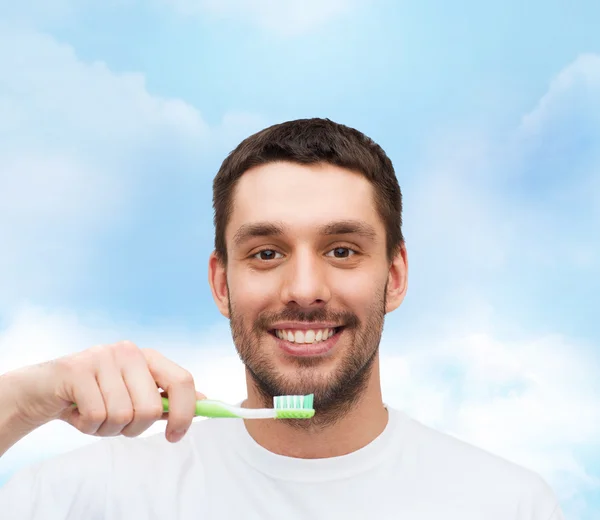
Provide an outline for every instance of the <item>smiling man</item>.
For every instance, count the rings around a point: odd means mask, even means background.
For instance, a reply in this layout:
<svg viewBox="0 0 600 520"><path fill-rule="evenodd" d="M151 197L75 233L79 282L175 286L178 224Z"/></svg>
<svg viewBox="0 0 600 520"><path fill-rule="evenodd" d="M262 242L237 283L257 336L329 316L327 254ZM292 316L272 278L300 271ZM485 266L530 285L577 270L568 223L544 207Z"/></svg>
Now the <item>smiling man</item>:
<svg viewBox="0 0 600 520"><path fill-rule="evenodd" d="M312 456L314 432L318 429L329 454L344 454L361 447L383 430L387 421L387 412L383 406L379 379L378 350L385 314L399 306L405 292L407 268L406 253L400 234L400 191L380 193L358 169L360 157L346 159L353 170L330 163L298 164L276 160L246 169L226 193L236 200L227 225L219 220L229 213L216 213L217 228L225 230L225 244L218 243L210 261L210 278L214 296L222 313L230 319L234 340L248 373L248 405L254 407L269 405L274 395L292 395L314 393L317 413L313 421L295 423L296 428L306 429L303 456ZM284 438L273 429L288 430L290 425L278 423L252 424L247 427L264 442ZM388 184L394 177L391 163L381 154L379 170L387 171ZM392 223L391 246L387 248L385 219ZM215 208L228 207L231 201L215 199ZM215 184L218 194L222 183L232 177L217 177ZM312 122L313 131L327 129L328 125ZM300 436L290 449L300 453ZM333 146L323 135L322 148ZM356 431L351 440L343 432ZM270 136L272 129L257 141ZM295 154L307 153L299 147Z"/></svg>
<svg viewBox="0 0 600 520"><path fill-rule="evenodd" d="M214 181L215 249L209 260L209 280L217 307L230 322L234 343L246 369L248 394L243 407L272 407L274 395L314 394L315 417L303 421L217 419L192 423L197 392L192 375L158 353L127 342L97 347L41 365L24 368L0 377L0 389L7 405L0 411L0 455L38 426L59 418L86 434L115 437L20 471L0 492L0 507L6 518L23 520L96 518L111 519L303 519L307 518L445 520L564 520L556 498L544 480L532 472L426 426L385 405L381 394L379 346L386 314L400 307L407 289L407 253L401 230L402 196L391 161L377 144L356 130L324 119L307 119L272 126L246 139L226 158ZM167 419L166 434L134 439L161 417ZM163 417L158 386L169 394L169 417Z"/></svg>

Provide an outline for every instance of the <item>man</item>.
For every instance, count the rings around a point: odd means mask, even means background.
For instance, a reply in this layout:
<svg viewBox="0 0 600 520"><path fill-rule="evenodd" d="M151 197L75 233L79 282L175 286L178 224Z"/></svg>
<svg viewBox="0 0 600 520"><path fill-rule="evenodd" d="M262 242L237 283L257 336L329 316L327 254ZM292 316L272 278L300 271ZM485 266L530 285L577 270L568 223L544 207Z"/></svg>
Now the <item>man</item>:
<svg viewBox="0 0 600 520"><path fill-rule="evenodd" d="M209 260L209 279L213 297L221 313L230 320L234 343L246 368L248 396L243 407L271 407L274 395L314 393L316 416L308 421L215 419L191 423L198 394L191 374L157 353L126 342L93 348L51 362L5 374L0 380L3 407L0 413L0 455L30 431L54 419L63 419L85 434L114 437L22 470L0 491L0 510L5 518L24 520L53 519L303 519L310 518L444 520L564 520L556 498L545 482L534 473L421 424L383 403L380 385L379 346L385 315L400 306L407 288L407 254L401 230L401 194L391 161L380 147L358 131L326 120L308 119L272 126L244 140L225 160L214 181L215 249ZM134 439L162 416L160 388L170 399L165 441L161 434Z"/></svg>

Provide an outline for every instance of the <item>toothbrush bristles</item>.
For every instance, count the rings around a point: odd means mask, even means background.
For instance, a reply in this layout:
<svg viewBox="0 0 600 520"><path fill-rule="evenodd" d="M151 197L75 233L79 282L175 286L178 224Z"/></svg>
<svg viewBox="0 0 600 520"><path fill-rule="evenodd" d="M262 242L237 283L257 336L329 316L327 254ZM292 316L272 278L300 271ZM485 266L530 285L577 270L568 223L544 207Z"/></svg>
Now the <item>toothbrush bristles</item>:
<svg viewBox="0 0 600 520"><path fill-rule="evenodd" d="M294 395L274 396L274 407L277 413L277 418L289 418L306 419L311 418L314 414L313 404L314 398L313 394L307 395Z"/></svg>
<svg viewBox="0 0 600 520"><path fill-rule="evenodd" d="M274 396L274 407L277 409L311 409L313 405L314 394L307 395L292 395Z"/></svg>

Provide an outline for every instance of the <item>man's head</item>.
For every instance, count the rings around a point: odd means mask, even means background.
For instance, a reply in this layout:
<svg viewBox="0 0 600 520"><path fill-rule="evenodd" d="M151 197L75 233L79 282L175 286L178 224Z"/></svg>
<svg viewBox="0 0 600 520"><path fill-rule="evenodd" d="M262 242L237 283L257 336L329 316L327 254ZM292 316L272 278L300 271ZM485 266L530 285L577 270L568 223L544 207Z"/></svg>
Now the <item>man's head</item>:
<svg viewBox="0 0 600 520"><path fill-rule="evenodd" d="M274 395L314 393L319 416L331 420L342 415L357 399L374 377L372 368L377 356L385 314L400 305L406 288L406 255L401 228L401 194L391 161L379 146L358 131L326 120L311 119L288 122L268 128L244 140L225 160L214 181L215 249L210 262L210 280L213 294L221 312L230 319L234 342L256 389L268 400Z"/></svg>

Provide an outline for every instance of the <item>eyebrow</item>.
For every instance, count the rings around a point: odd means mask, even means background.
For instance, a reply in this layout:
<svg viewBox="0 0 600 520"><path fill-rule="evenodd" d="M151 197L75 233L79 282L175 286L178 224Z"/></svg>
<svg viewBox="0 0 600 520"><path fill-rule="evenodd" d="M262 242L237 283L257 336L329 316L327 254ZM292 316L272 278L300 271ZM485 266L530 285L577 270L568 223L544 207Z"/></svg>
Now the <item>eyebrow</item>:
<svg viewBox="0 0 600 520"><path fill-rule="evenodd" d="M356 235L373 241L377 235L375 229L370 225L364 222L356 220L343 220L330 223L325 225L320 228L320 234L328 236L335 235Z"/></svg>
<svg viewBox="0 0 600 520"><path fill-rule="evenodd" d="M285 228L282 223L262 222L252 223L244 224L238 229L233 238L233 242L237 246L252 238L259 237L263 237L280 236L284 234Z"/></svg>
<svg viewBox="0 0 600 520"><path fill-rule="evenodd" d="M377 235L375 229L370 225L358 220L343 220L328 223L319 228L319 234L325 236L356 235L373 241ZM233 238L234 245L239 246L248 240L258 237L275 237L284 235L286 231L286 227L283 223L269 222L246 223L238 229Z"/></svg>

